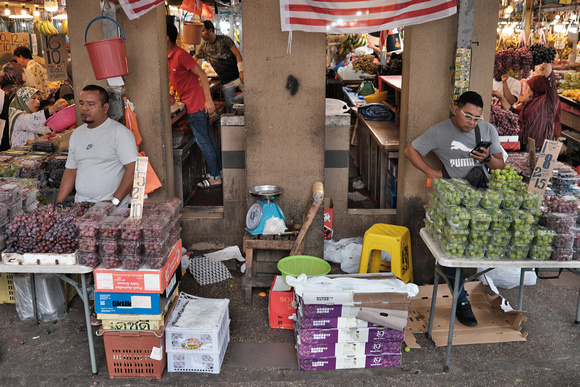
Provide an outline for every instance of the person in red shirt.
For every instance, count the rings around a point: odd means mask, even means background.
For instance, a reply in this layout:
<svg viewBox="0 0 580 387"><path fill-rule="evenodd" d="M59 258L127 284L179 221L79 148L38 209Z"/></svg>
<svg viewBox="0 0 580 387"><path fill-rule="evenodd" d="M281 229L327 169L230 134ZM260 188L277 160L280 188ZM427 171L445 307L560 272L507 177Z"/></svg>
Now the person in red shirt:
<svg viewBox="0 0 580 387"><path fill-rule="evenodd" d="M219 148L210 130L209 116L215 112L215 107L211 97L208 78L206 74L192 57L184 50L176 45L176 41L178 34L177 28L172 23L167 23L167 45L169 78L173 86L180 96L182 101L186 106L188 122L195 137L196 142L201 150L207 165L209 177L198 184L197 188L213 188L222 186L221 173L221 156Z"/></svg>

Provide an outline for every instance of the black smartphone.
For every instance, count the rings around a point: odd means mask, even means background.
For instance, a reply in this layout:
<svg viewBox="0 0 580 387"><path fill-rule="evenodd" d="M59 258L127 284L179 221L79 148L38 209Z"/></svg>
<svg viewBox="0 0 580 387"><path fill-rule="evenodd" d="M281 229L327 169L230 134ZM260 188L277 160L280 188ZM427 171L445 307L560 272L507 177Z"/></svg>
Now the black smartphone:
<svg viewBox="0 0 580 387"><path fill-rule="evenodd" d="M480 141L477 145L472 151L472 152L477 151L477 152L481 152L481 149L486 148L486 149L490 147L492 143L489 141Z"/></svg>

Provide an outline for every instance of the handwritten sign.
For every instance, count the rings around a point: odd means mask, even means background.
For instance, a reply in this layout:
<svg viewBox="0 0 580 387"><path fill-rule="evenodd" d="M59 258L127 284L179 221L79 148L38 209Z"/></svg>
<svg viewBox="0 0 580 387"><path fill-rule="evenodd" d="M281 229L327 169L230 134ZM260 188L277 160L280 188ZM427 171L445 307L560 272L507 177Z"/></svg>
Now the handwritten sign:
<svg viewBox="0 0 580 387"><path fill-rule="evenodd" d="M68 54L66 48L66 36L63 34L42 34L42 40L44 51L45 64L47 69L49 81L66 80L66 65Z"/></svg>
<svg viewBox="0 0 580 387"><path fill-rule="evenodd" d="M528 190L536 192L543 195L550 180L562 143L555 141L545 140L539 157L534 167L532 176L529 183Z"/></svg>
<svg viewBox="0 0 580 387"><path fill-rule="evenodd" d="M130 216L133 219L141 219L143 212L143 204L145 192L146 178L147 173L148 157L137 157L135 165L135 171L133 185Z"/></svg>
<svg viewBox="0 0 580 387"><path fill-rule="evenodd" d="M18 47L22 46L30 48L31 44L30 43L30 33L18 33L0 32L0 52L12 52Z"/></svg>

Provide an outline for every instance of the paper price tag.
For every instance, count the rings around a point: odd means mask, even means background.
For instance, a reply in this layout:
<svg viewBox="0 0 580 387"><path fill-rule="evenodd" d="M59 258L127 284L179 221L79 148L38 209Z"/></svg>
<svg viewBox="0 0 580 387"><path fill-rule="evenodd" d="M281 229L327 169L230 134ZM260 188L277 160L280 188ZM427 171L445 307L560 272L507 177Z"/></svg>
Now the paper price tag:
<svg viewBox="0 0 580 387"><path fill-rule="evenodd" d="M555 141L545 140L539 157L534 168L533 173L528 188L528 190L536 192L543 195L545 191L552 174L562 143Z"/></svg>
<svg viewBox="0 0 580 387"><path fill-rule="evenodd" d="M133 219L138 219L142 217L143 211L144 190L145 190L147 170L148 161L148 157L137 157L135 165L135 173L134 177L131 204L131 210L130 217Z"/></svg>
<svg viewBox="0 0 580 387"><path fill-rule="evenodd" d="M563 40L556 40L554 43L554 48L559 49L564 49L566 44Z"/></svg>
<svg viewBox="0 0 580 387"><path fill-rule="evenodd" d="M159 347L152 347L150 358L154 360L161 361L163 357L163 346Z"/></svg>

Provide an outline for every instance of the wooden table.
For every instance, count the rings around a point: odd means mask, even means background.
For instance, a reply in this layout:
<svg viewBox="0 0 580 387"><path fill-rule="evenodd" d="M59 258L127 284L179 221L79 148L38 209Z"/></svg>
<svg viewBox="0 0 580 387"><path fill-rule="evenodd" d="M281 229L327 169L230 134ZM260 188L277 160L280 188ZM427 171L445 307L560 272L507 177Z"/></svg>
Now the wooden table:
<svg viewBox="0 0 580 387"><path fill-rule="evenodd" d="M395 115L395 124L398 126L400 123L400 104L402 80L402 75L391 75L387 76L379 76L379 92L386 90L394 93L394 105L384 100L383 103L391 109Z"/></svg>
<svg viewBox="0 0 580 387"><path fill-rule="evenodd" d="M428 329L428 336L431 337L437 292L440 276L447 278L446 271L441 269L441 267L457 268L455 275L455 279L453 293L453 297L445 362L444 371L448 372L450 362L458 294L461 290L459 285L461 281L463 268L476 268L485 267L489 269L469 277L466 281L473 279L490 270L500 267L521 268L519 294L517 307L518 311L522 309L525 272L535 268L564 269L569 270L577 274L580 269L580 261L573 260L569 261L541 260L523 259L525 260L499 259L488 259L456 258L448 257L441 249L425 228L420 229L420 235L423 240L436 260L432 301L431 305ZM576 322L578 323L580 319L580 295L579 293Z"/></svg>
<svg viewBox="0 0 580 387"><path fill-rule="evenodd" d="M22 273L31 274L33 305L35 322L38 326L37 315L37 311L36 294L34 276L36 274L53 274L71 285L76 289L84 304L85 319L87 332L91 365L92 373L97 375L97 369L90 317L90 310L86 282L86 274L92 273L93 268L81 265L29 265L7 264L0 261L0 272L5 273ZM66 277L65 274L80 274L81 278L81 289L78 283L70 278Z"/></svg>

